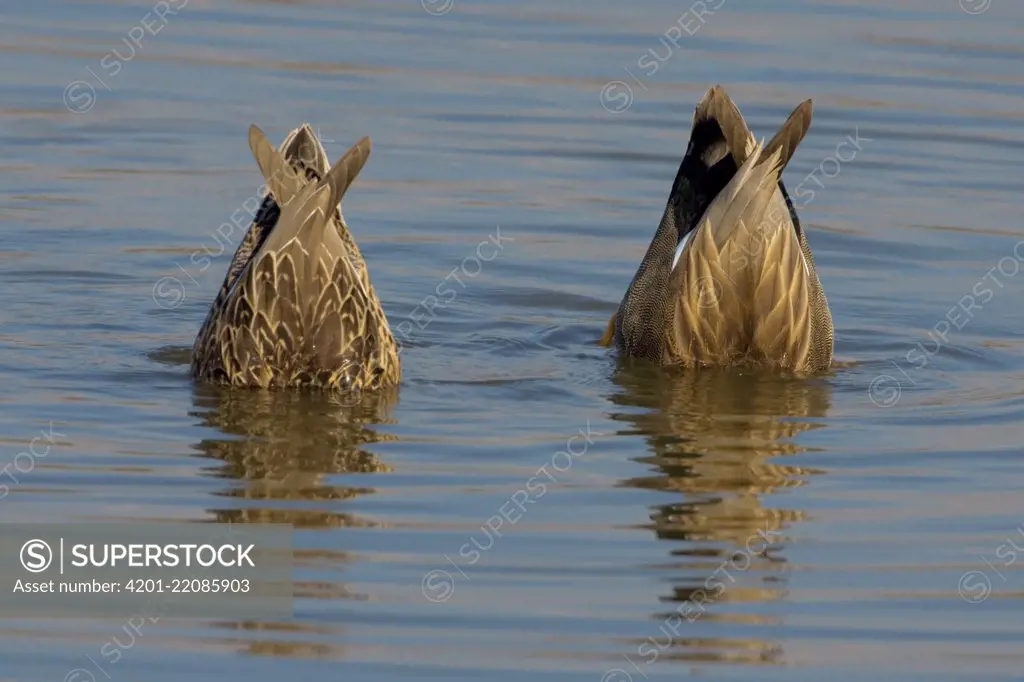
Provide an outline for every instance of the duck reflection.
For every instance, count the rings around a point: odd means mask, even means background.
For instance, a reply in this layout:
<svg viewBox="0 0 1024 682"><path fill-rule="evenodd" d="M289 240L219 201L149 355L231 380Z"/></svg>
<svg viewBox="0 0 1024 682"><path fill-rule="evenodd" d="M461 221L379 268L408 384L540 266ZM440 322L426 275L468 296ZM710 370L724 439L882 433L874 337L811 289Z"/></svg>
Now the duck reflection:
<svg viewBox="0 0 1024 682"><path fill-rule="evenodd" d="M667 373L654 367L622 366L613 378L620 390L612 398L613 403L630 409L615 416L645 438L652 454L637 460L652 467L653 474L624 481L623 485L676 494L682 499L653 507L649 527L659 539L673 543L667 563L657 568L671 572L672 592L661 599L674 609L651 615L662 624L656 635L640 642L636 653L648 663L668 659L783 664L782 649L761 640L734 637L740 632L755 632L749 627L772 622L757 605L779 599L785 584L785 559L781 549L782 528L805 517L802 511L766 504L766 496L784 489L806 484L809 477L821 471L784 463L784 458L807 450L791 439L821 426L830 406L832 388L826 379L800 379L768 374L707 370Z"/></svg>
<svg viewBox="0 0 1024 682"><path fill-rule="evenodd" d="M220 433L195 445L202 454L217 463L211 474L231 482L216 495L233 500L209 511L216 523L290 523L297 531L383 526L377 521L339 510L345 502L375 492L371 485L341 485L330 480L338 475L385 473L392 469L366 448L369 444L394 439L370 426L386 423L397 400L397 388L363 396L353 403L351 398L312 392L288 391L266 392L202 386L195 390L193 415ZM223 642L237 647L245 653L295 658L332 658L344 655L336 642L341 633L338 628L296 621L287 623L244 621L217 623L220 628L237 631ZM336 600L364 598L347 590L337 573L353 560L349 552L332 548L339 542L315 541L316 549L295 550L295 567L320 574L321 580L296 582L296 599Z"/></svg>
<svg viewBox="0 0 1024 682"><path fill-rule="evenodd" d="M220 430L224 437L203 440L196 446L204 455L221 463L213 475L242 482L221 493L247 503L211 510L218 522L259 523L289 523L298 528L315 528L364 525L357 517L328 510L331 502L374 492L368 487L331 485L324 480L331 475L387 472L391 469L363 447L390 437L367 427L385 422L398 394L392 391L363 396L357 404L348 404L340 397L309 392L288 392L244 391L205 387L205 392L197 393L195 414L204 424ZM303 505L270 504L271 501L303 502Z"/></svg>

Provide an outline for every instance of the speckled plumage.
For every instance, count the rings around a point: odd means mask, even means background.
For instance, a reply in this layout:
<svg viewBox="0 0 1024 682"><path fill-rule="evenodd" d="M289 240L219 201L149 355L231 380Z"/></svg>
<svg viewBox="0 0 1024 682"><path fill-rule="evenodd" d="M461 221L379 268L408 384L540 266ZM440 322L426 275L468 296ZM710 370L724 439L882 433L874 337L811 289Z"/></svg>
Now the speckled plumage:
<svg viewBox="0 0 1024 682"><path fill-rule="evenodd" d="M340 210L340 201L370 155L370 138L362 138L340 161L328 170L326 152L307 124L289 134L279 150L275 150L257 126L251 126L248 142L270 190L233 258L223 284L194 343L191 367L193 376L218 383L261 388L308 387L341 390L371 389L397 384L401 378L398 349L363 260Z"/></svg>
<svg viewBox="0 0 1024 682"><path fill-rule="evenodd" d="M751 365L803 373L829 369L833 351L832 319L803 230L780 176L810 126L812 112L810 99L798 106L768 145L758 145L734 103L720 86L711 88L696 108L690 140L657 232L601 342L616 346L624 355L652 360L664 365L721 366Z"/></svg>

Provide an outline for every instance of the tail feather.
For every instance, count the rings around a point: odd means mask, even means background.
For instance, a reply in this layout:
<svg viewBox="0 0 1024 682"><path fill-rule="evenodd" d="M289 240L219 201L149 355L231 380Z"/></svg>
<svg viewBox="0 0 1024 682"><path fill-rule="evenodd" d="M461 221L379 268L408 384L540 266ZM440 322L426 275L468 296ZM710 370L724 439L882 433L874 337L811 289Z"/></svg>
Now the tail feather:
<svg viewBox="0 0 1024 682"><path fill-rule="evenodd" d="M279 207L287 205L306 183L305 179L269 141L263 131L255 125L250 125L248 137L250 148L270 191Z"/></svg>
<svg viewBox="0 0 1024 682"><path fill-rule="evenodd" d="M766 209L775 198L781 175L809 128L811 120L811 99L797 106L773 138L764 146L756 144L725 188L713 200L698 224L701 230L706 222L714 232L716 245L720 250L737 229L744 228L749 231L755 231L754 240L763 232L785 225L788 221L775 220L775 210L769 213L771 225L765 223Z"/></svg>
<svg viewBox="0 0 1024 682"><path fill-rule="evenodd" d="M753 149L756 141L737 106L721 85L715 85L702 97L695 110L691 134L691 139L695 145L694 151L701 155L706 166L711 167L727 154L731 154L736 165L740 166ZM701 129L708 125L719 128L716 136L720 141L716 146L709 136L714 134L710 129L701 135ZM709 142L707 149L700 149L701 136Z"/></svg>
<svg viewBox="0 0 1024 682"><path fill-rule="evenodd" d="M335 209L368 159L372 146L370 137L361 138L317 183L309 182L297 172L281 152L275 149L257 126L251 125L249 133L250 147L270 190L281 209L281 214L274 228L261 247L260 251L275 251L292 238L300 236L300 243L308 244L309 235L299 234L300 230L317 229L317 242L324 240L328 242L332 252L347 258L348 253L339 232L344 226L335 224L335 229L327 230ZM324 225L308 222L309 212L320 206L321 199L326 202ZM299 127L292 139L282 147L292 148L296 142L302 143L309 134Z"/></svg>
<svg viewBox="0 0 1024 682"><path fill-rule="evenodd" d="M675 178L666 208L666 215L674 218L680 235L687 235L696 227L711 201L729 182L753 148L755 141L738 108L720 85L716 85L707 91L694 110L689 142Z"/></svg>
<svg viewBox="0 0 1024 682"><path fill-rule="evenodd" d="M250 148L276 202L281 206L291 201L308 181L288 161L296 155L306 154L310 144L315 144L318 151L324 151L305 124L293 132L282 146L283 152L274 148L261 129L254 125L250 125L249 134ZM317 185L330 185L335 207L340 201L368 159L372 149L372 143L369 137L363 137L333 166L319 175ZM327 166L323 161L316 161L317 166Z"/></svg>
<svg viewBox="0 0 1024 682"><path fill-rule="evenodd" d="M713 235L717 247L721 250L735 231L759 222L773 193L782 169L779 149L770 155L759 147L753 152L724 190L713 200L702 221Z"/></svg>
<svg viewBox="0 0 1024 682"><path fill-rule="evenodd" d="M337 232L331 224L331 188L327 185L310 185L303 188L301 192L283 208L277 225L262 247L260 252L271 253L281 251L285 245L292 241L300 245L308 255L315 255L321 246L325 246L337 258L345 256L344 247Z"/></svg>
<svg viewBox="0 0 1024 682"><path fill-rule="evenodd" d="M304 123L299 127L292 131L280 146L279 151L284 158L314 172L317 179L323 178L329 169L330 163L326 151L316 134L308 123Z"/></svg>
<svg viewBox="0 0 1024 682"><path fill-rule="evenodd" d="M810 101L800 104L767 145L755 144L735 174L702 215L694 235L679 247L672 289L679 292L675 308L674 332L669 342L682 357L698 363L715 364L733 362L747 355L802 367L810 351L811 334L809 274L798 237L789 220L768 209L779 196L777 190L783 170L806 133L810 122Z"/></svg>
<svg viewBox="0 0 1024 682"><path fill-rule="evenodd" d="M332 206L339 204L350 186L365 165L372 150L372 140L368 137L363 137L328 171L322 182L328 184L331 188Z"/></svg>
<svg viewBox="0 0 1024 682"><path fill-rule="evenodd" d="M812 100L807 99L795 108L777 133L765 148L765 154L772 155L776 149L780 150L781 168L786 168L797 148L808 132L812 119Z"/></svg>

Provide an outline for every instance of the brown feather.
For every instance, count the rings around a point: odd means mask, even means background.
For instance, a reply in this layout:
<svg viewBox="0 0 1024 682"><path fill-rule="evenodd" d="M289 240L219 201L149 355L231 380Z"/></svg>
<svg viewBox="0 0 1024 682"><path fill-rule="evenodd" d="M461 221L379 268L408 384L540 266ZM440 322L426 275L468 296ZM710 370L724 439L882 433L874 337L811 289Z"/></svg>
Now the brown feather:
<svg viewBox="0 0 1024 682"><path fill-rule="evenodd" d="M827 369L832 353L832 321L803 233L797 229L782 190L780 175L809 129L813 111L810 99L797 106L767 146L756 145L737 107L718 85L701 100L694 115L694 130L701 120L713 121L723 134L726 144L708 150L704 163L716 163L721 154L731 154L738 170L711 201L681 250L662 290L645 283L658 281L657 272L672 255L657 241L652 245L618 313L602 338L602 346L615 341L621 350L647 353L649 348L661 348L660 361L665 364L700 365L754 364L797 372ZM613 332L616 320L621 320L627 302L636 311L659 311L658 297L669 297L668 314L662 329L649 326L658 316L632 313L628 338ZM667 230L688 230L687 225L672 225L671 201L656 240ZM649 342L637 333L652 335Z"/></svg>
<svg viewBox="0 0 1024 682"><path fill-rule="evenodd" d="M280 213L266 235L248 240L261 245L236 268L234 262L228 273L238 270L237 283L226 287L224 296L218 297L194 345L192 373L201 378L242 386L274 387L305 386L347 390L395 385L401 378L396 344L361 257L340 214L340 201L370 156L371 141L364 137L324 174L318 157L321 147L307 126L293 131L281 148L296 156L287 158L270 144L256 126L250 128L250 146Z"/></svg>

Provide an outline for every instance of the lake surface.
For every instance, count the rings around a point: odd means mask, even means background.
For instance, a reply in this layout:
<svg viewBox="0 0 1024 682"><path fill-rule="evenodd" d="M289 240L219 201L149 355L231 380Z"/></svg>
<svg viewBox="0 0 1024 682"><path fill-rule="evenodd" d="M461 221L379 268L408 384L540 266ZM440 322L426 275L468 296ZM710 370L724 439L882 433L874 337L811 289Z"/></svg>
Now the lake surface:
<svg viewBox="0 0 1024 682"><path fill-rule="evenodd" d="M296 597L293 620L165 620L147 629L113 663L98 652L123 630L115 620L0 620L0 680L20 682L134 680L593 680L1017 680L1022 675L1024 526L1024 297L1021 152L1024 148L1024 6L1007 0L801 1L706 0L694 9L671 1L354 0L342 3L169 0L155 19L156 3L0 0L0 385L0 468L51 428L54 442L11 478L0 508L3 521L221 521L294 524ZM807 231L836 325L837 367L826 376L803 380L719 372L671 374L622 365L596 344L654 233L687 141L694 104L716 82L728 88L757 136L771 136L798 101L814 98L814 125L785 173ZM188 351L242 233L229 220L262 183L245 138L254 122L276 143L304 120L317 127L333 160L364 134L374 139L374 154L345 200L345 211L393 326L408 330L400 389L350 404L326 397L222 391L189 381ZM422 305L444 282L457 295L429 315Z"/></svg>

